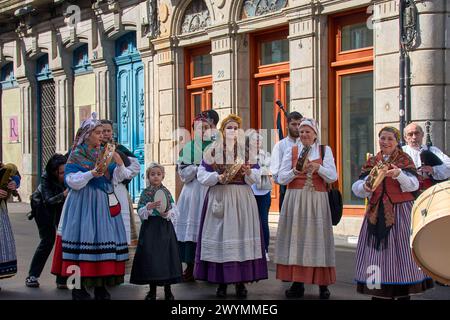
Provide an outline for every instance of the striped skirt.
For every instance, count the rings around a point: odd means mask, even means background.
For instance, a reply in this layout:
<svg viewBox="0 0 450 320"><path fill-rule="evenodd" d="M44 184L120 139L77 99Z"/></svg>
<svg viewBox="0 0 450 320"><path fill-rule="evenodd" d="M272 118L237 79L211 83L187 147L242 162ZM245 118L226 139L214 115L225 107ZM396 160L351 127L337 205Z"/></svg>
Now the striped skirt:
<svg viewBox="0 0 450 320"><path fill-rule="evenodd" d="M17 272L17 265L15 243L13 233L8 215L5 201L0 201L0 279L8 278L14 276Z"/></svg>
<svg viewBox="0 0 450 320"><path fill-rule="evenodd" d="M369 234L367 230L368 224L367 217L365 218L360 232L356 255L356 272L357 292L375 296L395 298L425 291L433 286L432 280L422 272L413 259L410 246L410 235L411 213L413 202L405 202L394 205L395 215L395 223L389 232L387 246L377 250L369 239Z"/></svg>

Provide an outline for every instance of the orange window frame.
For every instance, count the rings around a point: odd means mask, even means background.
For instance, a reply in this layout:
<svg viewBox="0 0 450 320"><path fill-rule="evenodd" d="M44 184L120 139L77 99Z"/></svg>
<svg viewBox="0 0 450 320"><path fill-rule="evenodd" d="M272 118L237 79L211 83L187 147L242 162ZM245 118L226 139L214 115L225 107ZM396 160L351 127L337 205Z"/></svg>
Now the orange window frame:
<svg viewBox="0 0 450 320"><path fill-rule="evenodd" d="M355 74L366 72L373 72L374 68L373 63L373 57L374 53L373 46L354 50L341 51L342 27L367 21L370 16L367 12L367 8L362 8L331 16L328 22L330 34L328 43L329 47L329 78L328 82L329 86L329 144L336 156L336 163L339 176L338 187L342 192L343 171L342 164L342 133L339 129L342 123L341 86L341 76ZM364 206L358 205L344 205L344 216L361 216L365 210Z"/></svg>
<svg viewBox="0 0 450 320"><path fill-rule="evenodd" d="M198 46L185 49L185 101L186 105L185 120L185 124L186 128L190 128L192 130L191 124L196 115L193 100L195 95L201 94L201 112L212 108L212 104L209 97L212 95L212 73L211 75L196 77L194 75L194 57L201 55L210 54L211 50L211 44Z"/></svg>

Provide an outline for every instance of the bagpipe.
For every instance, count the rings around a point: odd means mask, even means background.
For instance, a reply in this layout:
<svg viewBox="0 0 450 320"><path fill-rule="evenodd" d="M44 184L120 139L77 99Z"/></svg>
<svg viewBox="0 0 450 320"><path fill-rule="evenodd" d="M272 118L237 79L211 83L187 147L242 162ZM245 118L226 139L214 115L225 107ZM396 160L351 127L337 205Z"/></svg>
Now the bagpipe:
<svg viewBox="0 0 450 320"><path fill-rule="evenodd" d="M277 127L279 138L279 140L282 140L284 138L283 133L281 118L281 112L283 112L287 119L288 115L288 114L281 102L280 100L277 100L276 103L280 110L278 111L276 123L277 123Z"/></svg>
<svg viewBox="0 0 450 320"><path fill-rule="evenodd" d="M442 165L443 163L441 159L435 154L430 150L430 149L432 145L430 129L431 127L431 123L430 121L426 121L425 125L426 135L426 148L422 149L420 153L421 163L422 161L422 166L432 166Z"/></svg>

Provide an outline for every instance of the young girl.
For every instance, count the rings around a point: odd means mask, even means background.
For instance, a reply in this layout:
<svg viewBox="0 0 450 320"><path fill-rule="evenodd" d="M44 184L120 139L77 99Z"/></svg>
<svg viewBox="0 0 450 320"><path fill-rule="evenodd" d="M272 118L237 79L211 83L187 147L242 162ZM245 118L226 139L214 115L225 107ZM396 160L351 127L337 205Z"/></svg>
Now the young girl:
<svg viewBox="0 0 450 320"><path fill-rule="evenodd" d="M171 291L171 284L181 282L182 278L182 265L180 260L177 240L172 221L175 215L174 210L173 199L168 189L161 184L165 174L164 167L156 163L151 163L146 172L146 177L148 181L148 187L141 193L138 208L138 214L143 222L140 231L138 244L131 272L130 282L134 284L150 284L150 290L144 300L156 300L156 290L157 286L164 286L166 300L173 300L174 297ZM158 190L162 190L167 195L168 201L168 205L165 211L160 213L161 201L155 201L154 196Z"/></svg>

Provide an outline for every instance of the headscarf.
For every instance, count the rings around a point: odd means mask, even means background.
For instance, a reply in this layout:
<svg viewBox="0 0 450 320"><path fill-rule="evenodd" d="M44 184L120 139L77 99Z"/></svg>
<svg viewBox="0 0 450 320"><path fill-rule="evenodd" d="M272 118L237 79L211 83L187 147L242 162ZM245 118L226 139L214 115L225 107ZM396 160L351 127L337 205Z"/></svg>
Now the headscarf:
<svg viewBox="0 0 450 320"><path fill-rule="evenodd" d="M82 172L86 172L94 169L100 153L104 150L103 145L98 148L90 148L86 142L87 139L90 135L97 127L102 125L100 121L97 119L97 115L94 111L90 118L83 121L77 132L72 149L65 167L65 177L71 173ZM105 185L110 184L109 180L113 173L113 171L116 165L112 160L105 175L105 176L94 178L90 180L89 184L105 189L110 188Z"/></svg>
<svg viewBox="0 0 450 320"><path fill-rule="evenodd" d="M199 136L196 131L195 124L199 122L205 122L211 124L212 122L208 117L206 112L203 112L196 116L192 124L194 131L194 139L188 142L183 148L180 152L179 164L183 165L187 165L194 164L199 165L203 158L203 153L207 146L211 144L211 140L204 140L202 135Z"/></svg>
<svg viewBox="0 0 450 320"><path fill-rule="evenodd" d="M384 131L389 132L394 134L394 138L395 137L397 142L400 143L401 139L401 135L400 131L396 128L392 126L385 126L379 131L378 136L379 137L380 137L382 132Z"/></svg>
<svg viewBox="0 0 450 320"><path fill-rule="evenodd" d="M379 249L383 241L385 247L387 247L387 241L390 230L395 222L395 213L393 205L389 197L386 193L384 183L381 183L373 194L366 209L366 215L368 219L368 231L370 239L373 240L374 247ZM384 160L381 150L376 156L370 157L364 165L363 165L359 179L364 179L379 162L383 162L387 164L393 164L404 171L417 175L415 165L412 159L401 149L395 149L388 159ZM388 180L392 178L384 178Z"/></svg>
<svg viewBox="0 0 450 320"><path fill-rule="evenodd" d="M315 143L320 143L319 135L319 131L318 124L316 120L312 118L303 118L300 124L300 127L304 126L308 126L313 129L317 137L316 138Z"/></svg>

